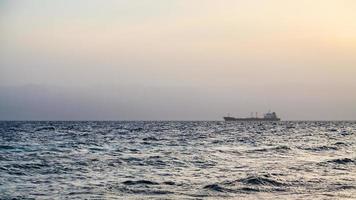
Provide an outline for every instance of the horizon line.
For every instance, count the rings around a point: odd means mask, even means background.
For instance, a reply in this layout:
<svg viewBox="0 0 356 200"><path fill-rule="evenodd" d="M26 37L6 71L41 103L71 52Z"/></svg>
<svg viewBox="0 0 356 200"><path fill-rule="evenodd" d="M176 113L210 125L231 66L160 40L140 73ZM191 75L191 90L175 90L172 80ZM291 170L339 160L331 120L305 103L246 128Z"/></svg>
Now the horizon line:
<svg viewBox="0 0 356 200"><path fill-rule="evenodd" d="M22 120L0 119L0 122L226 122L223 120L201 120L197 119L193 120L129 120L105 119L101 119L97 120L89 119L85 120L85 119L72 120L56 119L52 119L48 120L40 119ZM256 121L250 120L252 121L239 121L229 122L227 123L246 122L356 122L356 119L351 119L335 120L317 119L319 120L311 119L299 119L297 120L290 120L270 121Z"/></svg>

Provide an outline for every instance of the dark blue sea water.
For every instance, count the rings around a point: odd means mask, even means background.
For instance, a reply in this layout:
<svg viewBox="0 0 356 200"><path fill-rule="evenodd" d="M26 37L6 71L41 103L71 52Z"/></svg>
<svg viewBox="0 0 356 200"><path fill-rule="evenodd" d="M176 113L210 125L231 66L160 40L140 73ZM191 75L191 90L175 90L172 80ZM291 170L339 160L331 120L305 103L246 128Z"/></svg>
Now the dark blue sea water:
<svg viewBox="0 0 356 200"><path fill-rule="evenodd" d="M356 122L351 122L249 122L242 123L208 122L0 122L0 199L356 199Z"/></svg>

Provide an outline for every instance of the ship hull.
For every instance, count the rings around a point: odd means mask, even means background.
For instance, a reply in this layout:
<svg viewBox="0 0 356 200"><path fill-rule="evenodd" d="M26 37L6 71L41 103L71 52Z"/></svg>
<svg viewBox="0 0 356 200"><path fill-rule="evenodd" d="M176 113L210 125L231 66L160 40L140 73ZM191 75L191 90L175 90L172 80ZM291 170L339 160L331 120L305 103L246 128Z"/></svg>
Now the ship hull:
<svg viewBox="0 0 356 200"><path fill-rule="evenodd" d="M280 121L280 118L267 119L265 118L240 118L228 117L224 117L224 120L227 121Z"/></svg>

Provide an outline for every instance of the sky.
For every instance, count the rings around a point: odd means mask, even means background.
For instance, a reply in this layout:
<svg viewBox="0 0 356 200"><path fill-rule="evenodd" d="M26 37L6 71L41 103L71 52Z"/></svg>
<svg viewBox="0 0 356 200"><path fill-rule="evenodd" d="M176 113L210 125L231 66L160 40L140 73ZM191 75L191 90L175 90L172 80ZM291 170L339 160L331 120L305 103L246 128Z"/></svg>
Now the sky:
<svg viewBox="0 0 356 200"><path fill-rule="evenodd" d="M356 1L352 0L223 0L138 0L75 0L48 1L34 0L0 0L0 120L221 120L225 114L242 117L249 116L251 112L263 113L272 110L285 120L356 120Z"/></svg>

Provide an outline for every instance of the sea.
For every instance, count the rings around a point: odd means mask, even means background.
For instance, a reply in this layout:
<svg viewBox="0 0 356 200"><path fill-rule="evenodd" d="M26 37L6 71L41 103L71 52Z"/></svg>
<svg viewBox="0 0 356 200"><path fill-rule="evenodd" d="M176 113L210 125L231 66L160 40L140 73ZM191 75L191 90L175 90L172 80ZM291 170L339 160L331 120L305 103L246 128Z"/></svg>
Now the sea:
<svg viewBox="0 0 356 200"><path fill-rule="evenodd" d="M154 121L150 122L92 121L75 122L65 121L35 121L15 122L0 122L0 199L215 199L356 199L356 122L339 121L253 122L191 121Z"/></svg>

